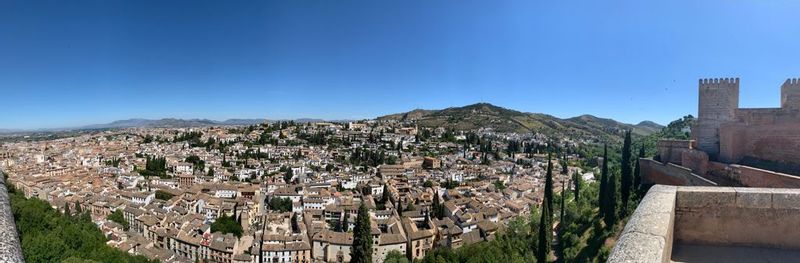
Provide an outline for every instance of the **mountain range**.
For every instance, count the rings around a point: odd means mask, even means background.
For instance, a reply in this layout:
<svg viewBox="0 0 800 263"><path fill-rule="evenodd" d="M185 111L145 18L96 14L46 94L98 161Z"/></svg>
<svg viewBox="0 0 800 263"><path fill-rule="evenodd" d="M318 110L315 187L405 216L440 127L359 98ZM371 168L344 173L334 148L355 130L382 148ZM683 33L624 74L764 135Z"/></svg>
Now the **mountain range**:
<svg viewBox="0 0 800 263"><path fill-rule="evenodd" d="M469 130L481 128L491 128L498 132L522 132L563 133L618 137L626 130L631 130L633 134L644 136L660 131L663 126L651 121L643 121L637 124L628 124L619 122L612 119L601 118L590 115L583 115L576 117L564 119L541 113L528 113L504 108L487 103L478 103L461 107L453 107L440 110L428 110L418 109L403 113L394 114L378 117L377 120L391 120L415 122L418 126L432 128L441 127L459 130Z"/></svg>
<svg viewBox="0 0 800 263"><path fill-rule="evenodd" d="M659 131L665 126L649 121L643 121L637 124L628 124L609 119L589 115L585 115L564 119L541 113L526 113L497 106L487 103L478 103L461 107L454 107L438 110L429 110L417 109L407 112L388 115L375 118L382 121L391 120L412 122L421 127L433 128L441 127L459 130L472 130L482 128L490 128L499 132L539 132L548 134L555 133L574 135L582 135L620 138L623 131L630 130L637 135L645 136ZM137 118L71 128L55 129L44 129L29 131L0 129L0 134L31 132L42 132L76 130L112 129L142 127L147 128L174 128L220 126L241 125L250 125L264 123L267 119L231 119L220 121L205 119L178 119L174 118L154 119L143 119ZM322 122L326 120L304 118L292 120L296 122ZM345 122L349 120L341 120L333 122ZM272 122L285 120L268 120Z"/></svg>

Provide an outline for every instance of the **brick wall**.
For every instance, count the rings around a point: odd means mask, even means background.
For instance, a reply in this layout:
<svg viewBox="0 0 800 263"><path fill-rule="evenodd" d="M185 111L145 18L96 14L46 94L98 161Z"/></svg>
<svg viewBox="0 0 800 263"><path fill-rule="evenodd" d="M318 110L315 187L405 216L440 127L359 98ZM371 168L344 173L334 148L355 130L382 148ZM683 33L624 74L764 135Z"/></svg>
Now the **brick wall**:
<svg viewBox="0 0 800 263"><path fill-rule="evenodd" d="M650 159L643 158L639 160L641 171L643 176L642 180L643 184L658 184L684 186L690 186L694 185L705 186L712 186L716 184L695 174L688 168L669 163L664 164Z"/></svg>
<svg viewBox="0 0 800 263"><path fill-rule="evenodd" d="M740 123L730 123L721 126L720 141L720 160L729 163L738 163L745 157L781 163L796 164L800 164L800 122L789 122L789 123L766 125L747 125Z"/></svg>

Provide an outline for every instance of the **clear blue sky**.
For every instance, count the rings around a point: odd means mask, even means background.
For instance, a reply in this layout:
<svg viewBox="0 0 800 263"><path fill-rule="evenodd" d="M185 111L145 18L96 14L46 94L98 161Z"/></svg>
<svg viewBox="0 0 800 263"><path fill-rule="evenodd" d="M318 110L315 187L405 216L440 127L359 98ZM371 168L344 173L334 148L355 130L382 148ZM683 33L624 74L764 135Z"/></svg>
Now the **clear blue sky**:
<svg viewBox="0 0 800 263"><path fill-rule="evenodd" d="M0 128L34 128L75 126L131 118L290 118L309 117L333 119L367 118L418 108L432 109L483 102L523 111L547 113L566 118L586 113L633 123L648 119L664 124L686 114L696 114L698 77L741 77L743 107L778 107L780 85L787 77L800 77L800 1L688 1L467 1L463 0L345 1L158 1L130 0L71 1L1 0L0 9Z"/></svg>

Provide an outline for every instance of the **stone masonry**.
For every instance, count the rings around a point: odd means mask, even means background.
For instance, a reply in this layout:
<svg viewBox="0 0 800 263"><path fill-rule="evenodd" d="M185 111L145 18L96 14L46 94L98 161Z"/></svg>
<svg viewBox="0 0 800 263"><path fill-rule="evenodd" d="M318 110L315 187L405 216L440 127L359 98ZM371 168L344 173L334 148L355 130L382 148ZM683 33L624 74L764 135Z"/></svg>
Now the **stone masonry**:
<svg viewBox="0 0 800 263"><path fill-rule="evenodd" d="M17 231L16 228L13 215L11 211L10 199L8 193L3 173L0 169L0 263L11 263L24 262Z"/></svg>
<svg viewBox="0 0 800 263"><path fill-rule="evenodd" d="M739 78L722 78L720 79L700 79L699 84L699 100L697 124L693 127L692 134L697 143L697 149L708 154L710 160L728 163L739 163L744 162L757 163L764 162L774 164L800 167L800 118L800 79L787 79L781 87L781 108L767 108L745 109L738 107L739 97Z"/></svg>

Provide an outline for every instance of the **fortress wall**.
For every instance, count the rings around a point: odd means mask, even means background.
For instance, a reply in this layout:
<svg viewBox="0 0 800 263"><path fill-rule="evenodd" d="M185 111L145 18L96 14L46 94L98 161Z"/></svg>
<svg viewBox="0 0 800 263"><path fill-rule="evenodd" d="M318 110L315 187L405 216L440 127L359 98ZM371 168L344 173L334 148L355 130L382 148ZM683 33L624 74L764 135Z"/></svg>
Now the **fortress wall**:
<svg viewBox="0 0 800 263"><path fill-rule="evenodd" d="M658 184L682 186L690 186L694 185L705 186L714 186L717 184L693 173L691 169L670 163L664 164L651 159L641 158L639 161L641 172L643 175L642 180L643 184Z"/></svg>
<svg viewBox="0 0 800 263"><path fill-rule="evenodd" d="M661 140L657 142L657 147L661 161L670 163L681 164L681 157L683 153L691 148L692 140Z"/></svg>
<svg viewBox="0 0 800 263"><path fill-rule="evenodd" d="M800 109L800 79L795 78L793 79L787 79L781 87L781 107L785 109L793 109L795 110Z"/></svg>
<svg viewBox="0 0 800 263"><path fill-rule="evenodd" d="M708 155L704 152L696 150L685 150L681 156L681 165L690 169L696 174L701 175L706 175L708 169L708 165L709 159Z"/></svg>
<svg viewBox="0 0 800 263"><path fill-rule="evenodd" d="M751 187L789 188L800 188L800 177L762 169L747 166L737 165L728 165L729 175L732 179L739 181L743 185Z"/></svg>
<svg viewBox="0 0 800 263"><path fill-rule="evenodd" d="M800 190L792 189L748 188L720 187L678 187L675 208L674 238L678 243L688 244L761 247L789 249L800 249L800 232L795 228L800 222Z"/></svg>
<svg viewBox="0 0 800 263"><path fill-rule="evenodd" d="M720 137L721 161L732 163L740 162L745 157L751 157L756 159L781 163L796 164L800 164L800 122L782 124L751 126L736 123L726 124L722 126Z"/></svg>
<svg viewBox="0 0 800 263"><path fill-rule="evenodd" d="M778 108L752 108L748 109L739 109L736 111L737 121L740 122L751 125L768 125L776 123L777 117L782 114L782 109Z"/></svg>
<svg viewBox="0 0 800 263"><path fill-rule="evenodd" d="M699 82L699 93L698 120L697 124L693 129L693 135L697 142L698 148L706 152L714 159L719 152L719 127L721 124L735 120L739 102L739 78L724 78L722 79L701 79Z"/></svg>

